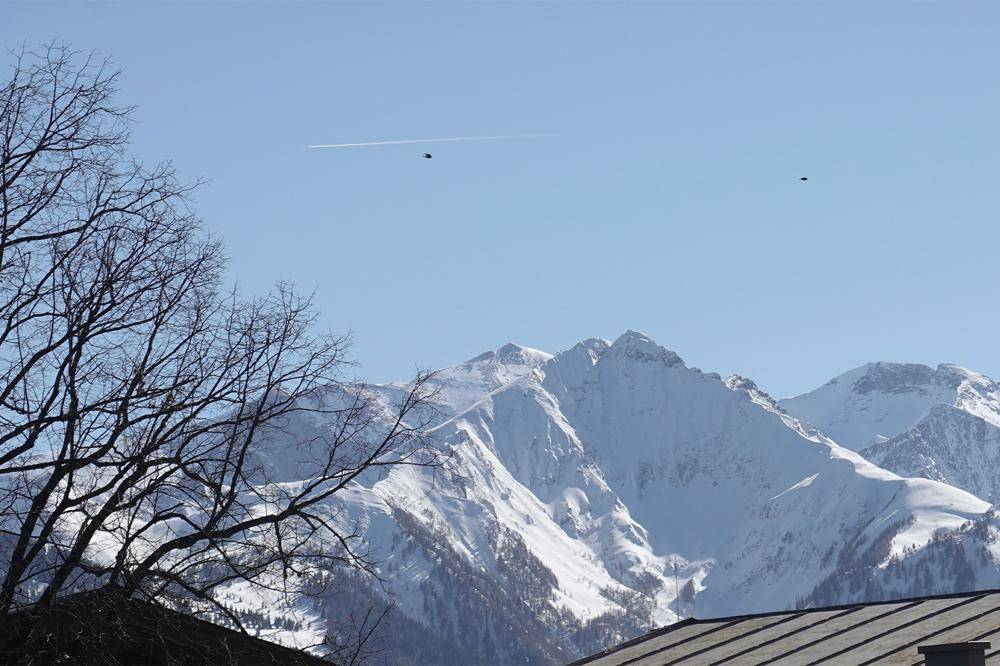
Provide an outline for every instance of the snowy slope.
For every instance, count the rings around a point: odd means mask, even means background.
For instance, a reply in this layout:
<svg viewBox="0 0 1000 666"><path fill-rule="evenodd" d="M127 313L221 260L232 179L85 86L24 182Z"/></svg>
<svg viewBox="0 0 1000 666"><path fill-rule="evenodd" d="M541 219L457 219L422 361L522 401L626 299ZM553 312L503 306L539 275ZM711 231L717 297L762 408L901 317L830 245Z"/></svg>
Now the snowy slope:
<svg viewBox="0 0 1000 666"><path fill-rule="evenodd" d="M924 544L914 544L885 558L885 550L870 554L866 561L853 561L845 571L827 578L809 595L798 600L797 607L821 606L844 602L870 601L1000 588L1000 523L992 509L974 520L967 521L957 528L937 531Z"/></svg>
<svg viewBox="0 0 1000 666"><path fill-rule="evenodd" d="M846 373L812 392L782 401L781 406L791 414L811 423L841 444L862 452L865 458L902 476L917 476L942 481L969 491L991 502L1000 497L1000 472L996 472L1000 454L1000 385L984 375L953 365L929 366L873 363Z"/></svg>
<svg viewBox="0 0 1000 666"><path fill-rule="evenodd" d="M687 368L677 355L660 347L643 335L629 331L608 347L581 345L545 365L543 385L558 402L561 413L583 442L586 454L647 534L655 553L708 562L711 570L701 583L707 588L694 601L699 612L715 614L783 607L823 574L818 556L830 549L845 531L861 529L860 542L872 537L880 522L915 515L918 521L898 537L901 543L985 509L981 502L945 486L903 480L879 469L774 409L767 397L744 381L728 381ZM522 436L510 442L516 452Z"/></svg>
<svg viewBox="0 0 1000 666"><path fill-rule="evenodd" d="M874 444L862 451L862 455L874 463L905 476L933 479L964 489L992 503L1000 503L1000 427L989 421L957 407L945 404L939 404L932 407L927 414L916 426L885 441Z"/></svg>
<svg viewBox="0 0 1000 666"><path fill-rule="evenodd" d="M843 446L858 451L870 445L895 436L917 425L937 403L953 405L1000 427L1000 385L984 375L953 365L943 364L933 368L924 365L877 362L865 365L838 376L816 390L780 401L780 406L796 417L812 424Z"/></svg>

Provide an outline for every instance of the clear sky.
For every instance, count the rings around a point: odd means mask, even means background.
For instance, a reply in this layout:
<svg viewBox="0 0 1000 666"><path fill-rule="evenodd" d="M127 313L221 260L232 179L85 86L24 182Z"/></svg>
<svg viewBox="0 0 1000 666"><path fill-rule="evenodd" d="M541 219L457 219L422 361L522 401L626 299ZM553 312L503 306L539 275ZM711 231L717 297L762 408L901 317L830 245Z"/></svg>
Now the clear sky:
<svg viewBox="0 0 1000 666"><path fill-rule="evenodd" d="M337 3L333 2L5 2L0 3L0 45L10 48L57 39L110 55L126 70L120 101L139 105L134 151L145 160L172 159L184 176L209 178L196 200L207 225L226 239L234 277L249 291L262 291L282 277L316 292L326 326L355 333L355 357L372 380L400 378L419 366L449 365L511 341L555 352L589 336L613 338L628 328L642 330L704 371L741 372L778 396L804 391L868 360L960 363L1000 378L1000 3L990 2ZM554 136L485 142L307 151L306 144L508 133L550 133Z"/></svg>

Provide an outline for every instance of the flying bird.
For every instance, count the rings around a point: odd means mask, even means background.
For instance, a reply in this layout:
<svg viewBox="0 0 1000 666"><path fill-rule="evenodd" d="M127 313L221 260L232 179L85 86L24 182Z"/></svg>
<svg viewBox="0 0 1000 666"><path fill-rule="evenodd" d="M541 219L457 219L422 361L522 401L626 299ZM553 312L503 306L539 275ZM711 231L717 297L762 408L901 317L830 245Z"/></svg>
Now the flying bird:
<svg viewBox="0 0 1000 666"><path fill-rule="evenodd" d="M432 159L432 154L428 153L424 153L423 156L424 159Z"/></svg>
<svg viewBox="0 0 1000 666"><path fill-rule="evenodd" d="M801 181L807 181L808 179L808 178L803 176L798 179Z"/></svg>

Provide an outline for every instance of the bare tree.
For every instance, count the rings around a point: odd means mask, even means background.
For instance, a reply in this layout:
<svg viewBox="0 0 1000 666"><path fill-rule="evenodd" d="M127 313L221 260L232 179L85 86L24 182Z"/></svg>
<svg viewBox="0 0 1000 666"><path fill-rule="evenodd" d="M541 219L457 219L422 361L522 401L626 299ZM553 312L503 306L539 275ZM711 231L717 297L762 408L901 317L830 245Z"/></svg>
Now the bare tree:
<svg viewBox="0 0 1000 666"><path fill-rule="evenodd" d="M219 285L226 262L219 243L204 232L188 205L189 187L179 183L169 163L149 169L129 159L126 150L131 109L113 105L119 74L104 61L52 46L17 54L10 79L0 90L0 545L0 613L25 602L50 603L64 590L104 586L155 599L171 594L202 600L231 615L214 594L233 581L279 587L297 575L335 565L372 569L352 527L337 515L333 498L357 479L392 465L436 465L416 416L428 400L427 375L419 375L401 401L391 407L361 384L345 380L347 338L317 333L312 303L285 284L266 297L247 300ZM294 479L280 471L294 462Z"/></svg>

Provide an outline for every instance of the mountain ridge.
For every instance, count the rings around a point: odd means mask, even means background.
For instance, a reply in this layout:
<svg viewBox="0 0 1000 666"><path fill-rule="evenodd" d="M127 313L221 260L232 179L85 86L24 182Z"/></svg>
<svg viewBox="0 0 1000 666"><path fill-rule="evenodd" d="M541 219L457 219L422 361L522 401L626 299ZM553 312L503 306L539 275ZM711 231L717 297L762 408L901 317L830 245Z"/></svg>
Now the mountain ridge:
<svg viewBox="0 0 1000 666"><path fill-rule="evenodd" d="M473 645L460 640L469 613L499 624L510 609L490 607L486 598L465 599L457 563L449 580L438 573L442 562L452 560L499 581L534 610L534 620L522 619L545 655L518 655L541 663L583 653L694 612L704 616L779 609L848 592L830 582L862 574L871 590L891 589L880 570L889 560L925 550L938 534L956 534L988 512L990 504L966 492L934 480L905 478L875 465L797 417L749 379L687 368L680 356L634 330L611 341L591 337L556 355L509 344L438 372L436 380L447 386L432 437L456 460L456 467L435 484L419 470L401 470L356 493L370 499L344 504L356 514L380 503L381 529L364 534L384 557L386 571L410 573L388 577L392 594L408 619L428 627L452 627L442 631L487 661L505 663L514 658L490 640ZM527 582L508 557L543 575ZM423 556L394 544L432 542Z"/></svg>

